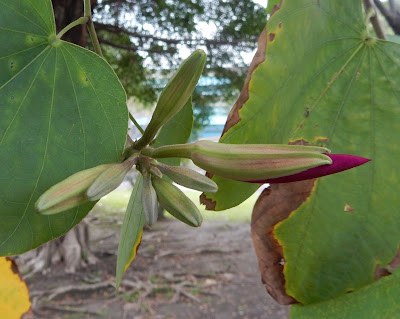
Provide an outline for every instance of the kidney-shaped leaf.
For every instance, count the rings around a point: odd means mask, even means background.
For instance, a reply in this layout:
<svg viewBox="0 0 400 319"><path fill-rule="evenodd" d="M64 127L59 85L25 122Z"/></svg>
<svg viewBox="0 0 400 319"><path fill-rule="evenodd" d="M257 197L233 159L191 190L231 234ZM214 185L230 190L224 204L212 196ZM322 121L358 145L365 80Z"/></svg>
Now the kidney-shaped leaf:
<svg viewBox="0 0 400 319"><path fill-rule="evenodd" d="M334 319L357 318L392 319L397 318L400 311L399 294L400 296L400 272L398 271L392 275L385 277L378 282L352 293L346 294L334 299L319 303L305 306L301 305L293 305L290 314L290 319Z"/></svg>
<svg viewBox="0 0 400 319"><path fill-rule="evenodd" d="M294 1L288 0L283 2L267 23L265 60L252 73L249 85L249 98L233 117L237 119L221 139L227 143L277 143L294 142L300 140L329 147L334 153L344 153L372 158L372 162L344 173L321 178L316 183L312 195L286 220L277 226L275 236L282 246L286 262L284 269L287 293L299 301L306 304L325 300L362 287L374 281L375 265L385 265L394 257L400 241L400 218L398 212L398 195L400 191L400 150L398 140L400 133L400 44L375 39L368 35L360 0L337 1L321 0L316 1L304 0ZM219 192L212 198L216 203L234 201L243 190L228 181L219 185Z"/></svg>
<svg viewBox="0 0 400 319"><path fill-rule="evenodd" d="M18 254L27 251L63 234L80 221L92 207L92 203L83 206L52 217L46 217L35 214L33 206L37 198L51 186L77 171L104 163L118 161L124 146L127 130L127 121L126 96L123 88L110 66L96 54L75 45L62 41L48 41L55 36L54 17L50 0L36 1L25 0L15 1L0 0L0 94L0 203L0 255Z"/></svg>

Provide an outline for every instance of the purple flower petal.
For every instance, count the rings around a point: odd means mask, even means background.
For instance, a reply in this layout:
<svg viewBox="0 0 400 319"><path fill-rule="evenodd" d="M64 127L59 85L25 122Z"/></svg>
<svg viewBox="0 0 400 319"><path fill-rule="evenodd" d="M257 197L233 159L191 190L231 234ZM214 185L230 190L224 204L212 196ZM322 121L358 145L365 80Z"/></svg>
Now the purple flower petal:
<svg viewBox="0 0 400 319"><path fill-rule="evenodd" d="M287 176L271 179L256 181L248 181L251 183L286 183L299 181L316 178L336 173L356 167L364 164L370 161L370 159L351 155L341 154L324 154L332 159L332 164L318 166L304 171L299 173Z"/></svg>

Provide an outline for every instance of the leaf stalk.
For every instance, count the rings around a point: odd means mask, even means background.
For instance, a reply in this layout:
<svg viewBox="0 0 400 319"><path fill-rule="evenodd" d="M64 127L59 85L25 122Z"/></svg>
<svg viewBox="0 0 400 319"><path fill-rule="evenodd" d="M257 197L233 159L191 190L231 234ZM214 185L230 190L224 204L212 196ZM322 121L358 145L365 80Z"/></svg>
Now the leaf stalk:
<svg viewBox="0 0 400 319"><path fill-rule="evenodd" d="M84 16L86 17L82 17L74 21L69 24L58 33L56 37L57 40L60 40L62 36L75 26L85 24L89 21L89 17L88 17Z"/></svg>

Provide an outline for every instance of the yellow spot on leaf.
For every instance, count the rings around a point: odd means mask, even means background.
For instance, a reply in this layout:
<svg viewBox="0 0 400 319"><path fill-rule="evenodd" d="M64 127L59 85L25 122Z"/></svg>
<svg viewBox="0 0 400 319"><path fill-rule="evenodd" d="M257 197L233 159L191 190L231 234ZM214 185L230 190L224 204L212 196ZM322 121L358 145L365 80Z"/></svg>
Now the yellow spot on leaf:
<svg viewBox="0 0 400 319"><path fill-rule="evenodd" d="M138 236L137 240L132 249L131 256L129 260L125 266L124 268L124 272L125 272L132 262L136 256L138 248L141 242L143 232L143 228L140 232L139 236Z"/></svg>
<svg viewBox="0 0 400 319"><path fill-rule="evenodd" d="M0 257L0 318L13 319L18 319L31 308L28 289L25 283L16 271L16 267L10 259L4 257Z"/></svg>

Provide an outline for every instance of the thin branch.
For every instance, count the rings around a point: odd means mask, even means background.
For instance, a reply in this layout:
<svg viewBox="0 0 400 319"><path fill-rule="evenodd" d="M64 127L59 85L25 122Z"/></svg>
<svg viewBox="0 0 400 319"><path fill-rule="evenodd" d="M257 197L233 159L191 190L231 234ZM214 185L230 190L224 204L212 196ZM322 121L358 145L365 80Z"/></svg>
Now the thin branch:
<svg viewBox="0 0 400 319"><path fill-rule="evenodd" d="M131 113L129 111L129 117L130 119L138 130L139 130L142 135L143 135L144 131L143 129L135 119Z"/></svg>
<svg viewBox="0 0 400 319"><path fill-rule="evenodd" d="M85 16L89 19L87 25L88 23L88 31L91 38L94 49L96 53L104 59L104 56L102 52L101 47L98 40L94 24L92 18L91 5L91 1L89 0L84 0L84 12Z"/></svg>
<svg viewBox="0 0 400 319"><path fill-rule="evenodd" d="M388 21L393 18L390 12L383 3L379 0L374 0L374 4L385 17Z"/></svg>
<svg viewBox="0 0 400 319"><path fill-rule="evenodd" d="M363 0L364 7L367 14L372 10L375 12L370 16L371 25L372 23L375 32L378 38L385 40L386 40L386 37L380 24L375 8L372 3L371 0Z"/></svg>
<svg viewBox="0 0 400 319"><path fill-rule="evenodd" d="M159 41L172 44L176 44L181 43L181 41L173 39L158 37L153 36L145 34L142 34L135 32L127 30L127 29L112 25L95 22L95 25L98 30L105 30L114 33L121 34L119 33L124 33L131 36L139 38L151 39L157 41Z"/></svg>
<svg viewBox="0 0 400 319"><path fill-rule="evenodd" d="M394 0L389 0L389 4L391 12L392 11L396 11L396 2L395 4Z"/></svg>
<svg viewBox="0 0 400 319"><path fill-rule="evenodd" d="M159 37L147 34L144 34L128 30L127 29L111 25L95 22L95 25L98 30L103 30L119 34L123 33L129 35L133 37L158 41L170 44L177 44L184 43L192 45L228 45L235 46L248 43L257 43L257 38L240 39L228 40L204 39L195 39L187 38L175 39Z"/></svg>
<svg viewBox="0 0 400 319"><path fill-rule="evenodd" d="M374 0L374 3L379 10L385 18L386 20L393 30L395 34L400 35L400 14L398 10L390 10L379 0Z"/></svg>
<svg viewBox="0 0 400 319"><path fill-rule="evenodd" d="M136 52L138 51L142 51L152 53L158 53L162 54L167 53L172 53L176 52L174 50L154 49L148 49L140 48L136 46L130 45L125 45L116 43L102 38L98 38L99 42L100 43L114 47L120 49Z"/></svg>

